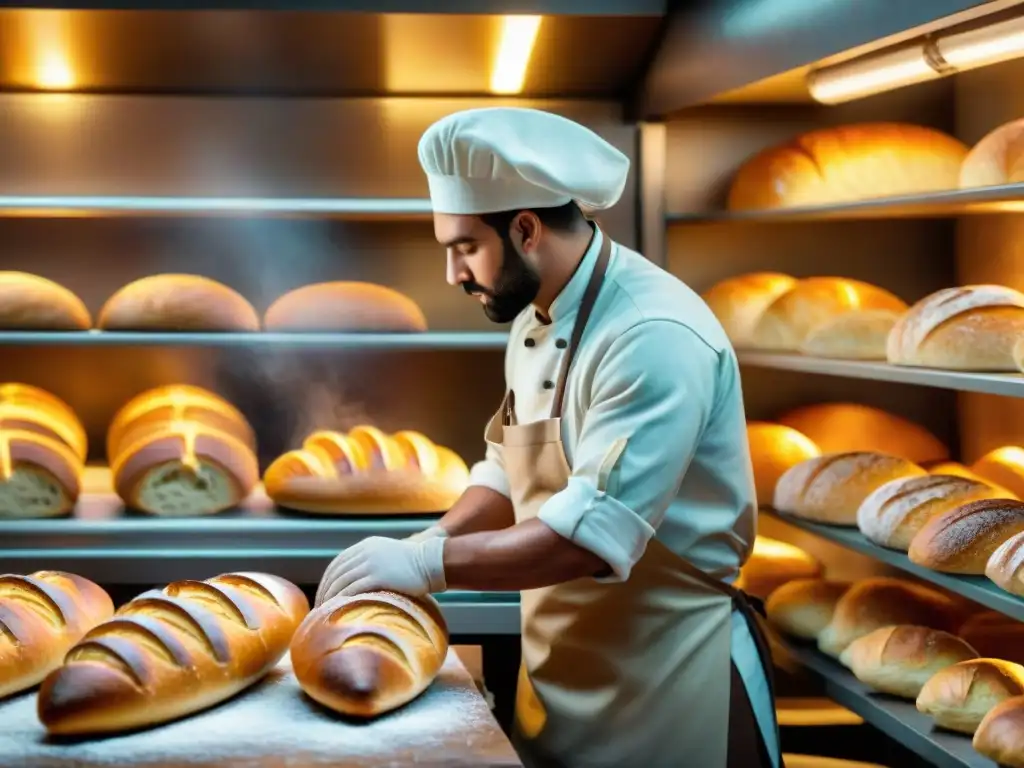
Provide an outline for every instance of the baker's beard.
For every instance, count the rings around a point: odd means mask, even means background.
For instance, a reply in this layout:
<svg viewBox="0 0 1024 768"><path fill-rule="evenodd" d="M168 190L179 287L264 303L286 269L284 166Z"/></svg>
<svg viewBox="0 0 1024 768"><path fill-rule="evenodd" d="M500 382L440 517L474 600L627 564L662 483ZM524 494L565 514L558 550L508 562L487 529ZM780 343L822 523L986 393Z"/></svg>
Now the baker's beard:
<svg viewBox="0 0 1024 768"><path fill-rule="evenodd" d="M483 308L487 317L495 323L504 324L512 321L535 300L541 285L540 277L536 270L524 260L507 234L502 239L503 252L502 265L493 289L484 288L473 281L462 283L467 294L479 293L487 297Z"/></svg>

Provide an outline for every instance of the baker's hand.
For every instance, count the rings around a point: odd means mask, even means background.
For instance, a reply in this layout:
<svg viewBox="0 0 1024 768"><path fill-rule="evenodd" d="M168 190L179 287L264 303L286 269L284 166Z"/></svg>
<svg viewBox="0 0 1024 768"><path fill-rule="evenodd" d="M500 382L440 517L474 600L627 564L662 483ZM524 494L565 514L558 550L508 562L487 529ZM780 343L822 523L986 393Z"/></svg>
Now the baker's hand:
<svg viewBox="0 0 1024 768"><path fill-rule="evenodd" d="M405 541L417 542L436 537L448 537L449 535L445 529L439 525L432 525L423 530L406 537Z"/></svg>
<svg viewBox="0 0 1024 768"><path fill-rule="evenodd" d="M390 590L413 596L445 591L446 587L443 562L443 553L446 537L433 537L419 541L399 540L383 537L370 537L340 553L328 567L318 589L315 605L319 605L340 594L348 596L378 590Z"/></svg>

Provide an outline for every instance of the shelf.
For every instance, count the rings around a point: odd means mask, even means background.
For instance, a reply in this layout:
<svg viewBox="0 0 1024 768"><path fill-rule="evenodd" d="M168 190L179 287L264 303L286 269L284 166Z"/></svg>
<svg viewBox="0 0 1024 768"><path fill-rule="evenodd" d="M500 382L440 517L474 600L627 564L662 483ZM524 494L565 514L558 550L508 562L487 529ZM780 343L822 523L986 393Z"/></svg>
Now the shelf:
<svg viewBox="0 0 1024 768"><path fill-rule="evenodd" d="M940 768L997 768L994 762L978 754L971 746L971 738L965 735L943 731L934 727L932 719L918 712L914 703L875 693L835 661L815 650L804 645L786 644L789 651L800 664L823 682L828 697L861 717L867 722L931 764Z"/></svg>
<svg viewBox="0 0 1024 768"><path fill-rule="evenodd" d="M772 510L761 510L767 512L783 522L880 561L954 593L1018 620L1024 621L1024 600L1001 589L983 576L963 576L941 573L913 563L905 553L880 547L871 542L855 528L844 528L824 525L804 520Z"/></svg>
<svg viewBox="0 0 1024 768"><path fill-rule="evenodd" d="M481 349L502 350L507 346L508 334L499 332L358 333L185 333L163 332L119 332L94 330L81 332L35 331L0 331L0 345L101 346L204 346L246 348L283 347L400 350L466 350Z"/></svg>
<svg viewBox="0 0 1024 768"><path fill-rule="evenodd" d="M748 222L772 223L777 222L903 218L940 218L974 214L1024 212L1024 184L1010 184L990 187L874 199L840 204L745 211L709 211L666 215L667 224L686 224Z"/></svg>
<svg viewBox="0 0 1024 768"><path fill-rule="evenodd" d="M110 217L131 216L148 217L171 216L230 216L331 217L357 220L368 219L429 219L432 214L430 199L378 198L317 198L207 197L152 196L0 196L0 217Z"/></svg>
<svg viewBox="0 0 1024 768"><path fill-rule="evenodd" d="M897 366L886 363L811 357L803 355L767 352L737 351L737 356L741 365L771 369L840 377L900 383L967 392L974 392L1015 397L1024 397L1024 374L977 373Z"/></svg>

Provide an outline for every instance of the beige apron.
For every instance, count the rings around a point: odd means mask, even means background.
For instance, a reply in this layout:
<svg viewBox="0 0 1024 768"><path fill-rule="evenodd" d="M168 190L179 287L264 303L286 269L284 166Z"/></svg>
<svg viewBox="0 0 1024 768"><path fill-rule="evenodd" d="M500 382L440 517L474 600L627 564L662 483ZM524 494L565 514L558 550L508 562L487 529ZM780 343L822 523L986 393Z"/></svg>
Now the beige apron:
<svg viewBox="0 0 1024 768"><path fill-rule="evenodd" d="M730 658L730 622L737 590L702 573L653 538L625 583L601 583L591 577L521 593L523 661L517 691L515 741L526 766L610 767L615 766L726 768L727 764L755 768L760 762L729 760L730 679L737 677ZM550 419L517 425L511 391L486 428L487 442L500 444L517 523L534 518L548 498L565 488L571 473L562 445L560 417L569 368L604 278L612 247L607 235L581 304L567 351L562 361ZM610 472L623 447L612 447L601 475ZM743 738L761 738L755 724Z"/></svg>

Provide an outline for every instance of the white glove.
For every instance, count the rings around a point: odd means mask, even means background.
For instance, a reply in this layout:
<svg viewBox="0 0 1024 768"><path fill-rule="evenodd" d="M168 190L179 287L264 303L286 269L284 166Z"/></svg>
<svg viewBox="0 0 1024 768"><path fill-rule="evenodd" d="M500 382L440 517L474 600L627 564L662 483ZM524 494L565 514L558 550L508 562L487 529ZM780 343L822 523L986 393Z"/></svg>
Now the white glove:
<svg viewBox="0 0 1024 768"><path fill-rule="evenodd" d="M337 556L328 567L319 587L315 602L317 606L338 595L348 596L378 590L390 590L415 597L447 590L443 562L443 554L446 538L435 536L421 541L398 540L384 537L370 537L350 547Z"/></svg>
<svg viewBox="0 0 1024 768"><path fill-rule="evenodd" d="M405 541L417 542L436 537L447 538L449 535L447 531L439 525L435 524L406 538Z"/></svg>

